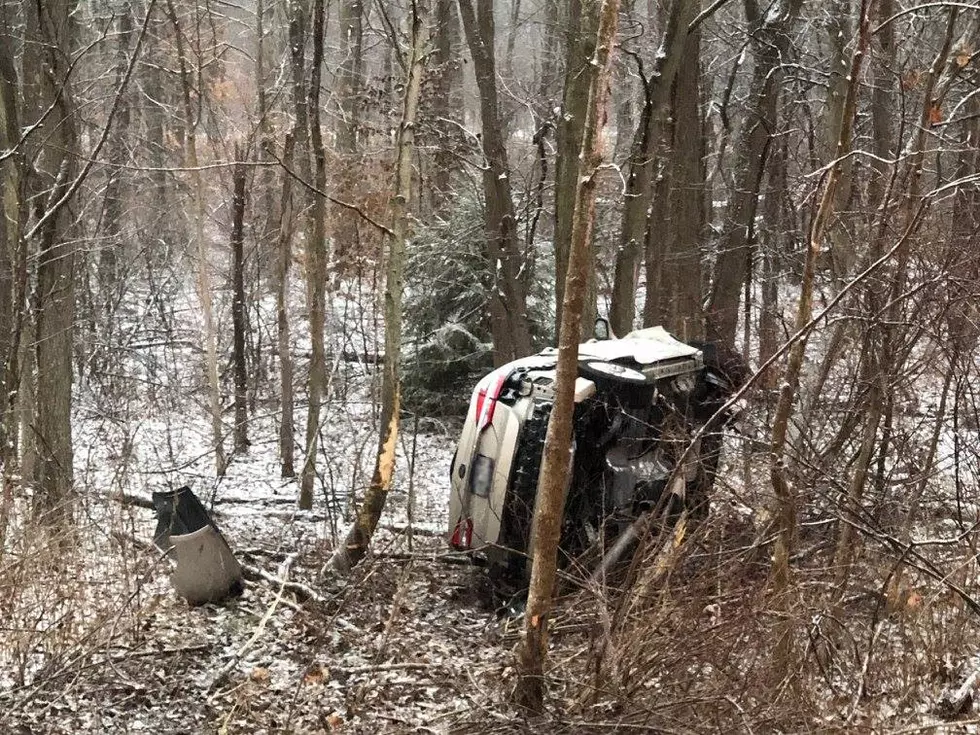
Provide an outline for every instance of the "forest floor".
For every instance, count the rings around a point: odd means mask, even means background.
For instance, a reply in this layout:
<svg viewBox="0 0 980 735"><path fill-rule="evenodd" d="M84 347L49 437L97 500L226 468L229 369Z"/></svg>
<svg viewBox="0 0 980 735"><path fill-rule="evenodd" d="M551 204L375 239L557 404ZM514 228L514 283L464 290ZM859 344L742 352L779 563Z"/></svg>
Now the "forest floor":
<svg viewBox="0 0 980 735"><path fill-rule="evenodd" d="M249 452L233 461L227 477L214 487L196 487L243 565L266 576L248 583L243 597L224 603L191 607L169 586L169 564L152 545L153 512L106 495L85 499L77 544L52 579L49 545L25 540L7 564L48 566L44 587L64 585L61 601L37 587L5 591L8 641L0 690L0 731L22 733L128 732L191 733L453 732L457 720L472 723L476 712L505 710L495 699L509 673L515 636L487 603L480 570L449 551L445 539L448 492L443 482L453 450L449 436L429 433L405 442L414 461L412 497L403 489L393 494L369 556L348 580L322 572L338 533L335 513L294 511L296 482L279 480L274 445L260 436L265 424ZM32 596L47 602L34 608L38 620L26 620L26 600ZM346 436L348 446L325 444L347 456L360 431ZM58 615L71 621L60 634Z"/></svg>
<svg viewBox="0 0 980 735"><path fill-rule="evenodd" d="M691 537L677 563L615 601L592 589L562 601L556 618L548 712L543 720L529 721L510 704L521 621L499 613L483 572L447 547L448 476L457 430L439 421L406 419L402 425L395 485L368 557L344 580L324 570L370 477L377 439L377 406L368 399L376 373L370 364L334 366L332 390L322 412L314 511L296 511L297 480L281 478L277 444L279 405L258 399L252 408L249 451L233 455L226 476L216 480L203 390L194 341L193 299L189 296L161 348L144 325L132 337L133 355L118 385L80 383L75 413L75 524L67 533L36 524L27 495L16 495L0 539L0 733L344 733L839 732L960 732L979 725L966 708L953 726L935 717L937 699L979 672L974 534L980 510L975 494L941 476L923 499L917 551L872 528L846 590L837 589L832 561L836 467L829 467L803 515L795 565L801 691L787 693L769 680L779 621L768 596L766 406L761 400L742 419L712 500L711 521ZM154 512L146 507L152 492L187 484L207 506L251 579L240 599L191 607L171 587L169 561L153 546ZM330 345L331 354L370 353L366 326ZM918 478L912 452L889 467L897 482ZM955 454L964 476L980 476L964 454L943 449L940 465L948 469ZM924 401L914 431L926 434L937 401ZM901 509L886 505L875 511L879 530ZM345 324L370 318L337 310ZM111 366L89 374L115 381Z"/></svg>
<svg viewBox="0 0 980 735"><path fill-rule="evenodd" d="M398 479L369 555L347 580L323 572L332 549L343 536L351 489L359 493L372 460L373 415L366 408L359 418L324 422L321 494L314 512L295 511L296 480L280 480L272 417L253 422L251 448L233 459L226 478L208 483L210 454L197 450L206 436L206 421L143 424L123 453L113 427L93 412L81 429L89 454L78 458L79 475L88 487L106 489L79 499L77 530L68 542L13 524L6 557L0 560L0 733L463 733L718 732L704 704L717 700L759 706L752 661L746 657L745 676L734 679L722 667L738 655L766 661L755 637L769 615L762 600L765 564L723 561L752 540L752 522L730 492L723 492L714 509L718 523L691 557L690 569L663 583L663 596L648 613L640 633L627 633L617 654L628 699L662 691L657 707L680 707L665 720L655 707L642 715L660 727L637 725L628 712L582 704L580 680L569 687L569 664L592 648L581 623L563 626L552 653L559 673L545 720L530 722L508 702L515 685L515 651L523 621L499 613L483 572L446 547L447 473L454 443L453 431L432 424L416 435L408 427L400 446ZM240 599L191 607L171 588L169 563L152 544L154 512L132 502L134 496L147 500L151 489L192 482L252 579ZM878 668L911 676L920 695L934 699L942 687L935 672L917 680L911 673L944 671L942 681L954 688L972 668L965 657L976 634L944 606L920 598L910 616L879 621ZM898 724L916 724L916 732L969 730L965 720L955 730L931 717L928 699L899 702L881 689L859 712L828 695L825 705L827 731L904 731ZM673 689L672 676L682 689L717 686L730 694L682 697ZM184 460L160 464L160 445L169 443ZM847 614L878 616L873 604ZM881 584L877 569L868 569L868 585ZM803 721L780 732L810 730ZM733 632L717 622L722 610ZM816 635L828 633L815 616Z"/></svg>

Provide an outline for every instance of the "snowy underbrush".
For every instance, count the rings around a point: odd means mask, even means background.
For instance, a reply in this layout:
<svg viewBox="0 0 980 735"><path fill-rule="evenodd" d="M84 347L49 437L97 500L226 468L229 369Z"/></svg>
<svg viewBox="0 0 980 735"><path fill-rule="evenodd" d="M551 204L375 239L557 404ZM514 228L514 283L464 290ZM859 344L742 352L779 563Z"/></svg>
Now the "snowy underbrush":
<svg viewBox="0 0 980 735"><path fill-rule="evenodd" d="M971 721L980 656L978 553L980 518L977 406L966 380L945 381L941 362L906 375L892 397L894 412L883 455L871 463L856 495L864 413L855 413L848 382L814 402L802 399L787 459L799 516L787 592L777 597L772 576L777 523L767 444L772 407L763 391L755 393L729 439L708 522L685 527L683 536L667 534L602 586L591 583L562 602L555 625L550 720L556 732L639 730L681 732L899 731L905 728L967 727ZM837 381L848 368L839 363Z"/></svg>
<svg viewBox="0 0 980 735"><path fill-rule="evenodd" d="M975 525L958 526L954 506L929 503L913 533L904 543L870 519L851 521L860 526L854 560L848 573L834 560L840 525L832 515L802 523L794 549L791 580L785 598L775 597L771 575L774 534L765 507L769 504L766 457L750 456L748 468L738 466L745 459L732 451L714 497L708 521L665 531L660 544L652 540L628 568L620 569L600 583L585 577L559 601L553 623L549 698L545 715L536 726L551 732L741 732L902 731L906 728L967 727L971 700L954 712L948 701L978 667L977 536ZM510 727L486 725L490 712L479 711L459 725L459 732L520 732L520 714L502 704L496 715L511 713ZM497 699L503 704L515 680L504 677Z"/></svg>
<svg viewBox="0 0 980 735"><path fill-rule="evenodd" d="M938 703L945 688L957 688L969 674L977 643L975 613L942 581L910 568L896 581L896 560L872 548L861 558L861 572L842 589L826 556L814 552L811 538L795 569L788 605L772 598L768 547L759 545L751 527L717 518L688 538L683 552L662 569L651 559L639 575L639 585L628 590L584 593L564 610L563 620L574 620L587 631L557 645L558 689L567 703L566 720L612 731L622 728L675 732L783 732L860 730L891 731L910 725L942 725ZM953 571L974 563L967 550L931 561ZM789 656L791 678L782 678L774 661Z"/></svg>
<svg viewBox="0 0 980 735"><path fill-rule="evenodd" d="M338 538L343 536L367 482L377 438L375 408L369 401L332 400L324 406L315 508L307 513L296 510L297 480L281 478L277 452L278 423L273 412L253 416L249 451L233 457L225 478L214 479L208 420L200 406L189 400L180 411L170 411L145 401L120 402L112 417L81 399L75 424L76 488L70 531L59 531L36 520L29 495L16 496L0 558L0 724L5 732L324 732L343 724L347 731L376 731L386 716L414 724L453 710L446 686L457 680L457 634L474 621L452 598L470 569L453 557L445 561L446 477L452 442L442 433L416 433L408 421L399 448L396 481L370 556L351 580L333 580L321 572ZM151 545L155 520L148 503L151 491L174 488L189 483L213 515L246 570L248 587L241 600L190 609L169 585L170 561Z"/></svg>
<svg viewBox="0 0 980 735"><path fill-rule="evenodd" d="M86 371L76 389L73 428L76 491L68 531L39 521L28 489L16 485L0 550L0 732L271 732L378 731L403 720L407 729L454 711L458 631L483 625L454 596L471 569L445 553L448 466L453 443L438 421L403 421L395 482L370 554L351 580L334 580L322 572L338 539L343 538L369 480L378 438L375 367L372 311L347 287L337 291L329 340L331 383L321 411L313 511L297 511L298 479L281 477L278 447L280 408L273 388L276 365L269 339L257 346L247 451L232 454L226 475L217 479L193 293L178 288L161 310L136 298L126 304L128 316L105 350L93 342L79 352ZM247 590L238 601L192 608L176 596L168 580L172 563L151 545L155 522L150 493L189 485L208 508L246 570ZM297 397L297 467L302 467L306 406L301 389ZM306 336L296 329L297 387L301 388L307 368ZM225 394L225 449L231 448L232 409ZM268 328L270 299L257 305ZM475 661L485 655L473 649L464 656Z"/></svg>

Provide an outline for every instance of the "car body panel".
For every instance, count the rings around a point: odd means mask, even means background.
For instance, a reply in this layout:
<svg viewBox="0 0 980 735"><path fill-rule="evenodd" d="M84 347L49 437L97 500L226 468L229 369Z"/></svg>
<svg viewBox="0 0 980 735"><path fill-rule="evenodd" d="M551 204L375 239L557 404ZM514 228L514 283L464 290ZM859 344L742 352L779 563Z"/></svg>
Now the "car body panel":
<svg viewBox="0 0 980 735"><path fill-rule="evenodd" d="M520 468L514 466L528 425L534 424L535 442L543 445L543 433L554 397L554 372L557 361L557 349L549 348L535 355L508 363L482 378L474 391L451 470L451 485L449 527L452 546L477 553L492 565L517 555L531 556L534 528L522 524L516 549L506 549L506 539L513 544L515 535L505 530L509 502L514 502L515 472L523 472L522 481L534 494L524 508L526 514L537 500L536 489L540 465L540 453ZM575 404L583 404L596 396L597 383L607 396L614 385L639 386L648 406L659 394L660 386L677 383L678 376L699 374L703 367L701 351L672 337L665 329L657 327L634 331L622 339L594 340L579 345L580 375L575 383ZM474 462L480 455L494 460L491 487L485 496L473 491ZM647 462L663 453L647 449ZM569 457L574 466L576 449L574 444ZM544 405L545 413L535 413Z"/></svg>

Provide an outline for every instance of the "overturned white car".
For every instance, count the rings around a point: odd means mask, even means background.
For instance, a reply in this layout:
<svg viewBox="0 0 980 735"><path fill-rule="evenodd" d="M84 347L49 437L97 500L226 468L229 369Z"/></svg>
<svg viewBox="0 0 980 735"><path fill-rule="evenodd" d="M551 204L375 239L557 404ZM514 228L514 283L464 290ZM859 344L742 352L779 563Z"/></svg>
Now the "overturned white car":
<svg viewBox="0 0 980 735"><path fill-rule="evenodd" d="M660 326L632 332L621 339L591 340L579 346L579 376L576 382L571 482L566 501L561 547L566 562L607 545L645 510L662 503L683 504L694 517L704 517L719 455L721 419L702 434L668 492L667 484L692 437L726 401L740 376L722 368L713 345L686 344L676 339ZM450 544L456 549L473 551L497 577L519 582L529 570L533 539L532 524L545 435L553 401L557 351L551 347L538 354L509 363L484 376L475 389L451 469Z"/></svg>

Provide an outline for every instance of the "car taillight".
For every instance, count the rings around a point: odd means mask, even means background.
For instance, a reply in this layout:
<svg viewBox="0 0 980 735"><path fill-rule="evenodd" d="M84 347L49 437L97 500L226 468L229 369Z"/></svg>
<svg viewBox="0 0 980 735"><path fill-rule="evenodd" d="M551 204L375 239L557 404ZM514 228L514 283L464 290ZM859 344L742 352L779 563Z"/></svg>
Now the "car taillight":
<svg viewBox="0 0 980 735"><path fill-rule="evenodd" d="M509 368L495 371L482 380L477 388L476 405L476 414L477 430L481 431L491 423L497 399L510 372Z"/></svg>
<svg viewBox="0 0 980 735"><path fill-rule="evenodd" d="M471 547L473 530L473 521L469 518L460 518L457 522L454 531L450 540L450 544L453 548L460 549L468 549Z"/></svg>

